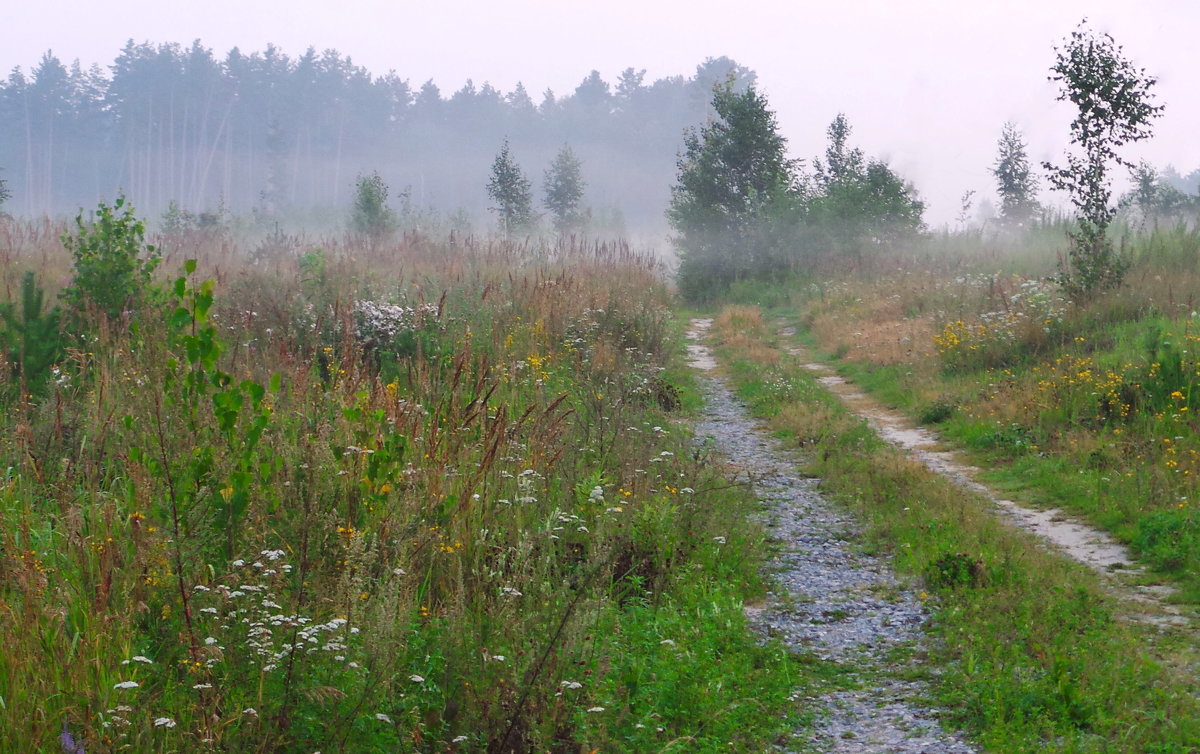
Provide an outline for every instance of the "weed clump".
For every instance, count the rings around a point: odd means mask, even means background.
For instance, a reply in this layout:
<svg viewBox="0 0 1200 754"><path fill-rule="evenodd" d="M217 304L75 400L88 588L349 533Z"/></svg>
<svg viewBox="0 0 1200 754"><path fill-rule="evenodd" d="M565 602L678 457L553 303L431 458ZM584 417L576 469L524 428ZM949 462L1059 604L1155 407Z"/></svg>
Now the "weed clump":
<svg viewBox="0 0 1200 754"><path fill-rule="evenodd" d="M932 589L944 589L971 588L979 586L986 581L986 573L982 560L965 553L946 553L938 557L925 568L924 577L926 584Z"/></svg>

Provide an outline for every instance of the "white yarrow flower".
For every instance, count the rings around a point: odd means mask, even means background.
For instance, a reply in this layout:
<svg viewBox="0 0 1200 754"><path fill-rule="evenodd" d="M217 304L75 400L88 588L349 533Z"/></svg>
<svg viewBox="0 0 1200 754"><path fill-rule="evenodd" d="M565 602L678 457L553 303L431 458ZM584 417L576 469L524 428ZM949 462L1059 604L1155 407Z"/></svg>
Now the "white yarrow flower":
<svg viewBox="0 0 1200 754"><path fill-rule="evenodd" d="M125 682L120 682L114 685L113 689L130 689L139 687L139 684L135 681L123 681Z"/></svg>
<svg viewBox="0 0 1200 754"><path fill-rule="evenodd" d="M172 728L176 727L176 723L173 719L165 717L160 717L155 719L153 723L155 727L161 727Z"/></svg>
<svg viewBox="0 0 1200 754"><path fill-rule="evenodd" d="M384 713L375 713L374 717L378 720L390 724L394 724L393 719L388 715Z"/></svg>
<svg viewBox="0 0 1200 754"><path fill-rule="evenodd" d="M424 677L417 674L410 675L410 680L416 683L422 683L426 680Z"/></svg>

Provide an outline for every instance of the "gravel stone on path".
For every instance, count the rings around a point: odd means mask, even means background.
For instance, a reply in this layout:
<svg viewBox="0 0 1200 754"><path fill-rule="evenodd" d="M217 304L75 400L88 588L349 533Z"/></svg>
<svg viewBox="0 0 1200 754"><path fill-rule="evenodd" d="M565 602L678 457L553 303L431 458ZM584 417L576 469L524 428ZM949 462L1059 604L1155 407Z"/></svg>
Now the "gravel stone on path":
<svg viewBox="0 0 1200 754"><path fill-rule="evenodd" d="M773 590L763 606L746 609L757 631L777 638L790 648L861 669L862 687L798 702L822 707L814 732L802 731L781 750L849 753L971 754L977 750L959 736L941 729L936 713L921 702L927 691L921 682L894 678L892 655L919 655L926 638L920 629L927 616L917 595L895 577L886 559L864 553L858 543L862 529L848 511L822 497L815 481L798 475L795 460L763 432L721 379L706 375L699 380L707 403L706 416L695 425L698 438L710 438L717 453L747 476L764 506L764 520L780 548L772 567Z"/></svg>

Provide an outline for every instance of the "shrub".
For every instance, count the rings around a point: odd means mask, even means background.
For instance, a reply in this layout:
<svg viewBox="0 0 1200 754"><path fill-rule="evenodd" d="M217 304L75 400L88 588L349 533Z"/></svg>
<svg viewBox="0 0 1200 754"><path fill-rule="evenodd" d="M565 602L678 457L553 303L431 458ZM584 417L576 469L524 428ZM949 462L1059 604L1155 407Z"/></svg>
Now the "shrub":
<svg viewBox="0 0 1200 754"><path fill-rule="evenodd" d="M394 211L387 205L389 188L378 173L375 172L368 176L359 176L356 185L355 199L351 219L351 226L354 231L367 236L373 240L381 240L394 232L397 222Z"/></svg>
<svg viewBox="0 0 1200 754"><path fill-rule="evenodd" d="M128 321L132 314L154 299L157 293L152 283L152 274L160 261L160 254L154 246L144 243L145 224L137 219L123 196L119 196L111 207L101 201L92 221L85 224L82 212L76 217L76 234L62 236L62 243L74 258L73 279L61 295L73 324L88 330L94 328L93 316L100 315L111 321Z"/></svg>
<svg viewBox="0 0 1200 754"><path fill-rule="evenodd" d="M951 589L961 587L975 587L982 583L985 575L982 561L964 553L947 553L934 560L925 570L925 581L931 588L940 589Z"/></svg>

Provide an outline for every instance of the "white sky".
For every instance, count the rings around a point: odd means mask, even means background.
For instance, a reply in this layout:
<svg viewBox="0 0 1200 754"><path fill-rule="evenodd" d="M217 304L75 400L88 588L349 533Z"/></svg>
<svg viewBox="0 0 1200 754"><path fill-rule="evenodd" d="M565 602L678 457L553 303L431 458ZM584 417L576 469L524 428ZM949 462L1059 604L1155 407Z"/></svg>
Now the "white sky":
<svg viewBox="0 0 1200 754"><path fill-rule="evenodd" d="M766 0L607 0L591 3L562 0L339 0L41 0L9 4L0 31L0 71L33 67L47 49L68 62L110 64L126 40L189 43L198 38L221 58L232 46L255 52L272 42L294 57L309 47L334 48L377 75L393 69L416 87L431 77L447 95L469 79L508 91L520 80L537 100L546 88L567 94L594 68L612 85L624 67L647 68L647 80L678 74L690 76L704 57L726 55L755 70L795 157L809 159L823 150L825 125L839 112L845 112L855 130L851 141L873 156L882 156L916 185L929 205L927 220L936 225L953 220L965 189L994 196L989 170L1003 121L1015 120L1027 136L1032 160L1058 159L1067 143L1070 105L1055 102L1056 89L1046 81L1054 47L1086 14L1096 28L1111 33L1135 62L1159 78L1158 99L1168 107L1153 141L1138 145L1128 154L1188 172L1200 164L1200 3L1195 0Z"/></svg>

